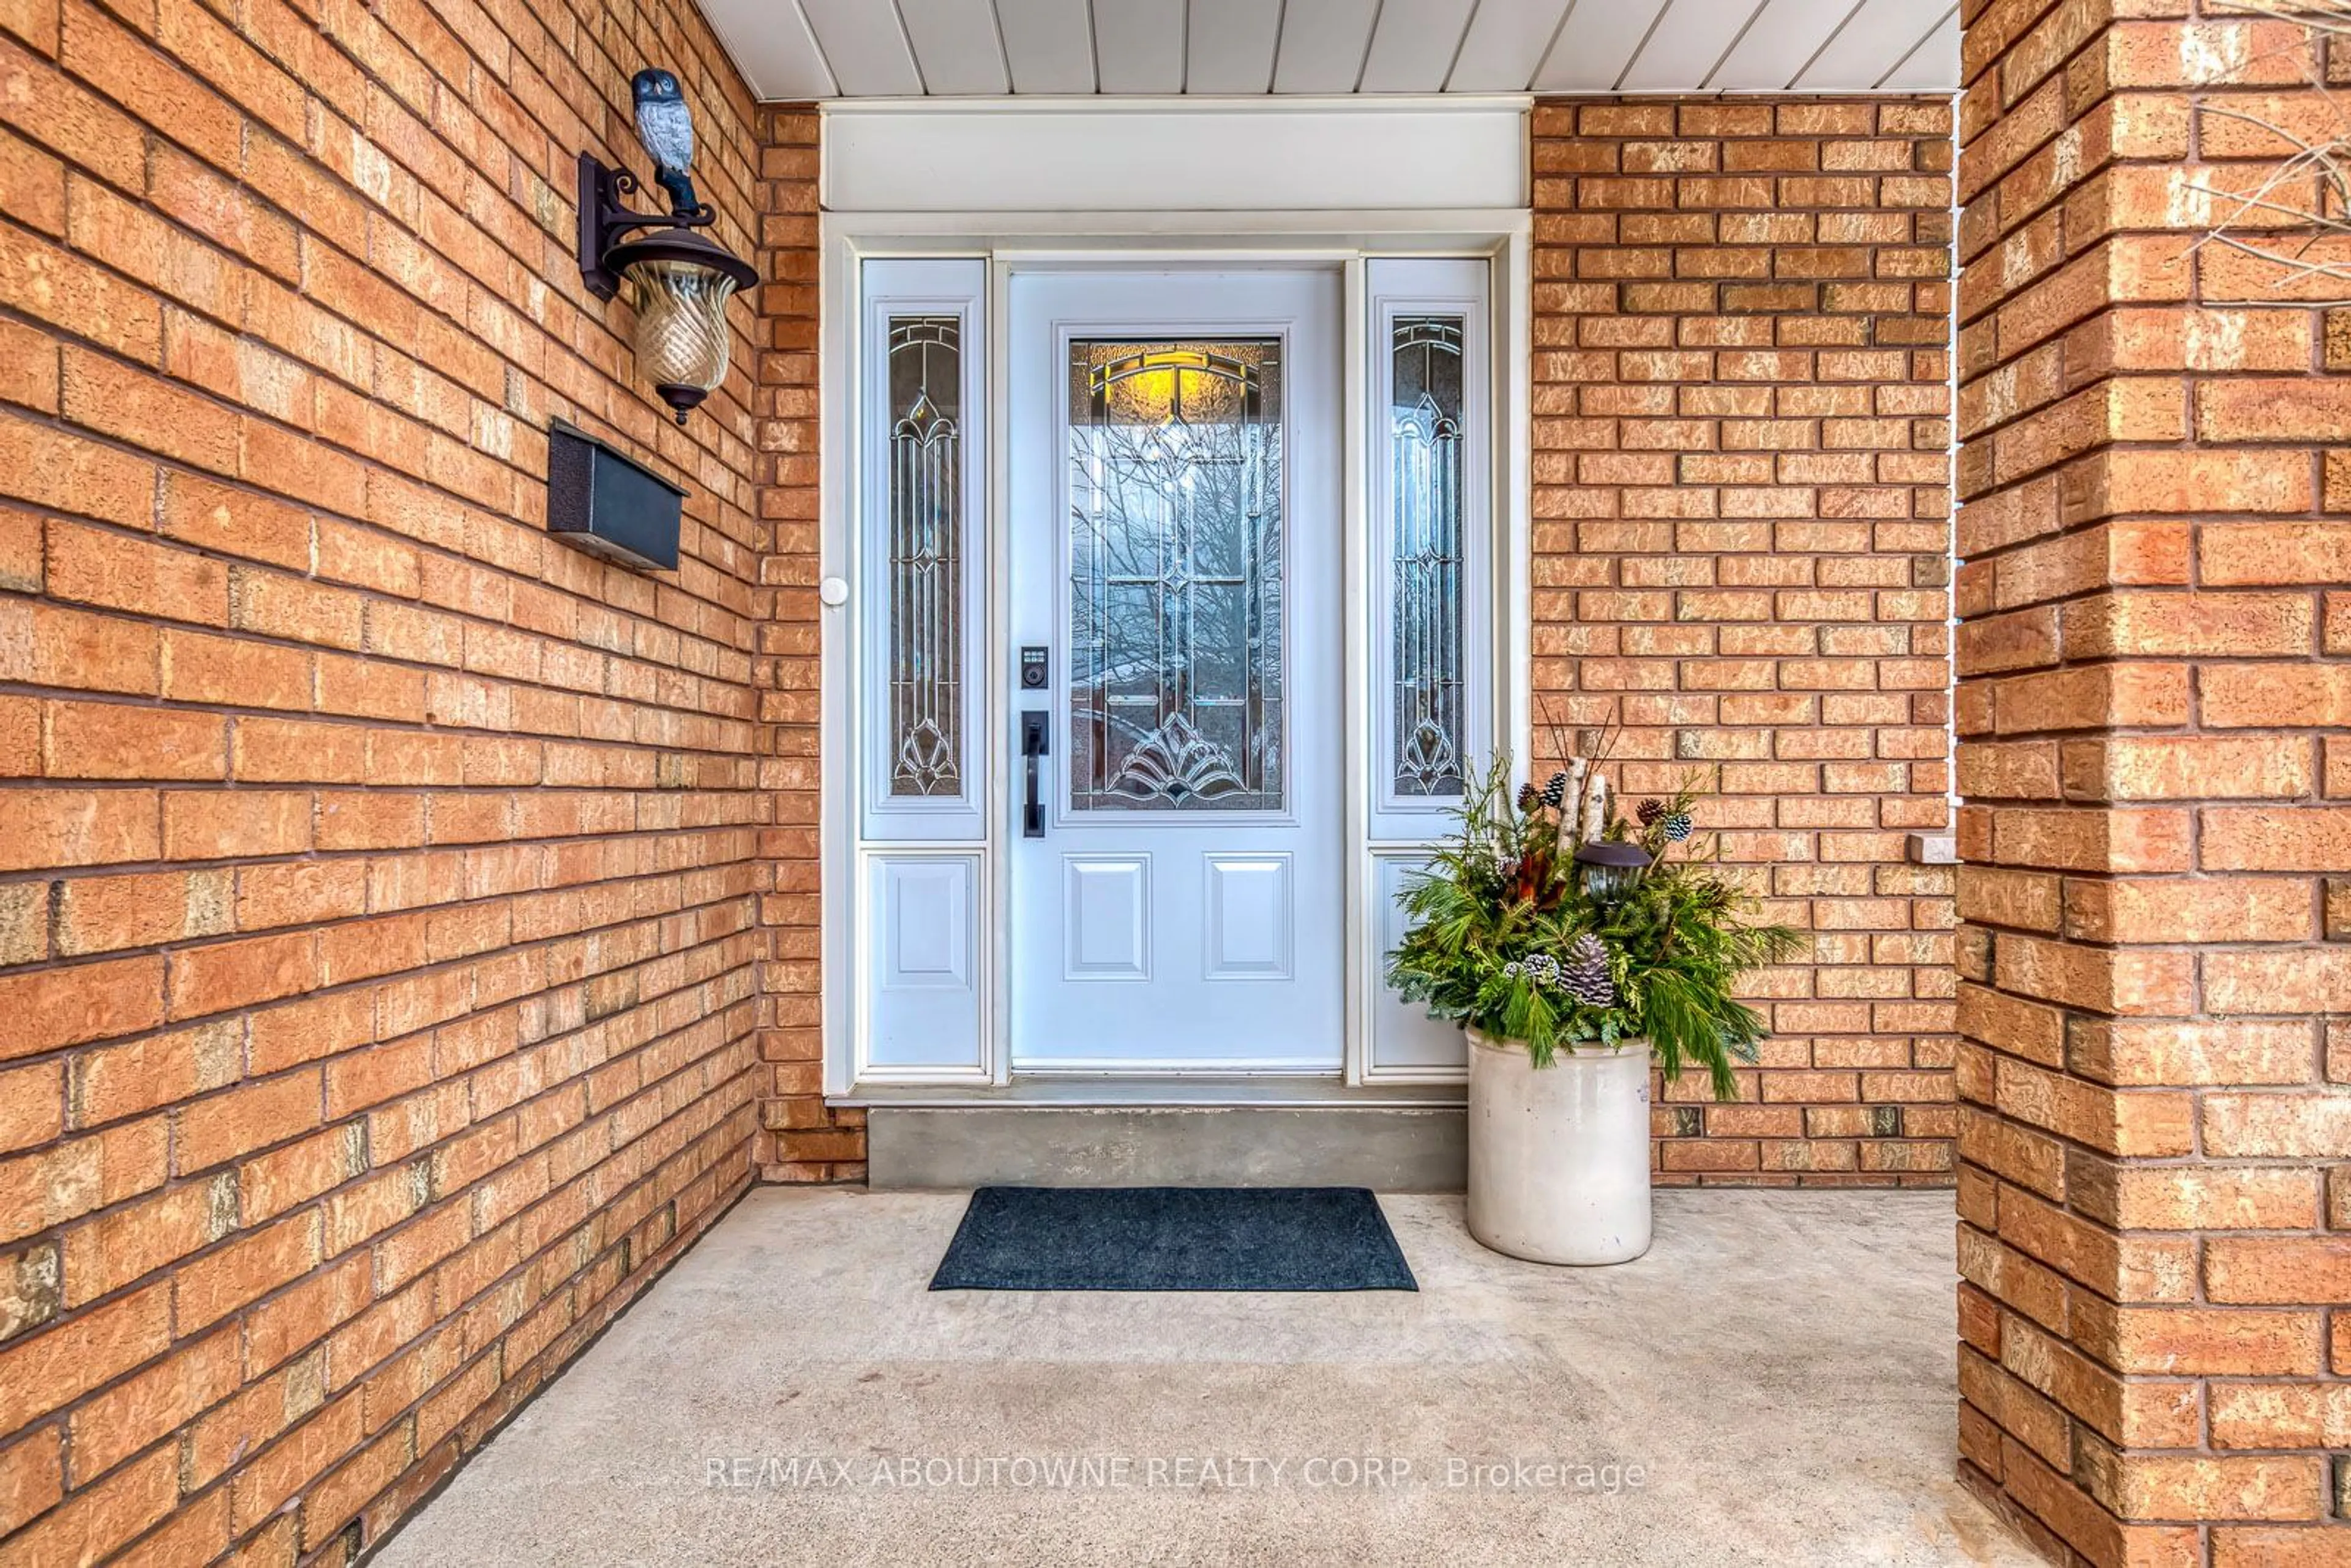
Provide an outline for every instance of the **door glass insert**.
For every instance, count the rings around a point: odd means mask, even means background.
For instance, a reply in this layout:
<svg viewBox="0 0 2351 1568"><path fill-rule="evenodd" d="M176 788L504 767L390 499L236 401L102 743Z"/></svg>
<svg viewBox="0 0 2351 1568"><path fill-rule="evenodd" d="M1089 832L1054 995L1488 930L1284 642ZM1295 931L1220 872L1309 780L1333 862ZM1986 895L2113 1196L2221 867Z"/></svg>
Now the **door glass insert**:
<svg viewBox="0 0 2351 1568"><path fill-rule="evenodd" d="M1280 340L1073 340L1068 368L1071 536L1071 805L1073 810L1270 810L1283 807L1283 465Z"/></svg>
<svg viewBox="0 0 2351 1568"><path fill-rule="evenodd" d="M961 794L962 717L961 363L958 318L951 316L893 316L888 324L887 381L891 424L888 444L888 665L891 751L890 793L894 797Z"/></svg>
<svg viewBox="0 0 2351 1568"><path fill-rule="evenodd" d="M1442 797L1461 795L1464 743L1463 614L1463 318L1456 315L1399 317L1393 322L1391 352L1392 553L1393 784L1398 797Z"/></svg>

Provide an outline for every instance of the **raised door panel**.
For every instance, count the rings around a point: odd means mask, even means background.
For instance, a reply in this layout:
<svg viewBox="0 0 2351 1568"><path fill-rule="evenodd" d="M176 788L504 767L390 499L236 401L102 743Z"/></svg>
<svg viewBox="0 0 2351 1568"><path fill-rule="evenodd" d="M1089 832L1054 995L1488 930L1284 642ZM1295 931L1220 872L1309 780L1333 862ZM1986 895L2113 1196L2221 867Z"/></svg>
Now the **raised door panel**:
<svg viewBox="0 0 2351 1568"><path fill-rule="evenodd" d="M1294 903L1291 894L1291 856L1270 854L1211 854L1205 856L1206 879L1204 974L1208 980L1284 980L1291 977L1294 944Z"/></svg>
<svg viewBox="0 0 2351 1568"><path fill-rule="evenodd" d="M1369 1062L1370 1076L1444 1077L1458 1075L1466 1067L1466 1042L1460 1029L1428 1017L1423 1005L1404 1000L1384 983L1387 957L1402 942L1410 928L1401 905L1411 878L1426 862L1417 854L1380 855L1374 859L1374 910L1377 941L1374 979L1378 988L1372 1010Z"/></svg>
<svg viewBox="0 0 2351 1568"><path fill-rule="evenodd" d="M977 916L981 879L978 855L893 853L874 854L868 862L868 1062L870 1070L977 1072L981 1069L981 1009Z"/></svg>
<svg viewBox="0 0 2351 1568"><path fill-rule="evenodd" d="M1063 924L1066 936L1065 978L1094 981L1148 980L1151 977L1151 862L1148 855L1071 855L1064 857Z"/></svg>

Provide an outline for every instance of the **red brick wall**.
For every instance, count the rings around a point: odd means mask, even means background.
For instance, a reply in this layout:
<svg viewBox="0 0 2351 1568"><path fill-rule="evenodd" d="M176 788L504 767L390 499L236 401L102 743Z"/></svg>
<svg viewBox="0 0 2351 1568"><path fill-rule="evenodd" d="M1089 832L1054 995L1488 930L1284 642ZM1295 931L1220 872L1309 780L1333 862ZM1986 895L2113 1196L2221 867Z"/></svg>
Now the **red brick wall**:
<svg viewBox="0 0 2351 1568"><path fill-rule="evenodd" d="M752 309L737 306L738 371L682 433L633 374L625 309L585 296L572 257L572 162L581 147L643 163L627 132L627 76L646 61L677 68L701 118L700 182L729 245L747 251L758 195L807 175L757 168L751 104L714 40L684 0L245 2L10 0L0 12L0 1527L10 1560L205 1562L240 1544L256 1563L369 1544L670 1260L751 1177L771 813L768 532L756 496ZM610 435L690 487L681 570L638 576L552 545L542 529L547 420L559 414Z"/></svg>
<svg viewBox="0 0 2351 1568"><path fill-rule="evenodd" d="M2122 20L2075 4L2008 0L1968 6L1961 122L1959 577L1960 881L1962 1472L2065 1563L2315 1566L2351 1563L2351 1038L2333 1018L2351 1006L2340 873L2351 872L2351 632L2345 443L2351 438L2351 320L2314 302L2345 294L2340 281L2283 282L2283 270L2219 246L2190 251L2215 209L2200 190L2254 186L2290 149L2241 115L2337 136L2351 126L2306 88L2312 55L2298 27L2204 6L2204 20Z"/></svg>
<svg viewBox="0 0 2351 1568"><path fill-rule="evenodd" d="M1698 768L1722 791L1701 813L1775 916L1813 933L1810 960L1761 977L1754 992L1775 1029L1737 1104L1709 1104L1699 1076L1664 1090L1655 1113L1662 1181L1945 1184L1951 1165L1951 870L1908 863L1906 835L1947 831L1950 107L1941 99L1863 101L1632 100L1539 104L1534 114L1534 686L1539 710L1573 726L1618 725L1619 786L1631 796L1663 791Z"/></svg>
<svg viewBox="0 0 2351 1568"><path fill-rule="evenodd" d="M823 1103L820 985L819 827L819 627L817 173L819 122L812 110L788 107L762 111L761 233L767 254L762 329L767 335L755 404L760 509L772 535L764 570L769 602L760 631L761 714L772 744L759 780L771 801L773 824L764 835L763 922L772 929L775 961L768 967L768 1015L759 1040L766 1071L758 1158L763 1178L782 1182L863 1180L863 1112L828 1109Z"/></svg>

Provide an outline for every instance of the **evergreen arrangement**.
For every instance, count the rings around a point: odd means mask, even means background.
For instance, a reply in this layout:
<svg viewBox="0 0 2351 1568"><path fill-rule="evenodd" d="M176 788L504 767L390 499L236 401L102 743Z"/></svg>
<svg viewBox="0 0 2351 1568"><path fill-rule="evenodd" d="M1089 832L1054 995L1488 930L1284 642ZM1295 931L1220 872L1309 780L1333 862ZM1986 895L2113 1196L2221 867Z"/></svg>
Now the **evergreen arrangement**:
<svg viewBox="0 0 2351 1568"><path fill-rule="evenodd" d="M1736 1098L1733 1061L1753 1061L1765 1030L1761 1015L1731 995L1740 976L1798 954L1804 939L1791 927L1746 922L1754 902L1716 869L1714 849L1692 843L1698 791L1687 782L1668 800L1644 800L1629 822L1608 802L1594 804L1588 783L1571 797L1567 773L1510 791L1507 759L1499 758L1465 793L1459 829L1409 886L1404 902L1412 930L1390 958L1387 980L1404 998L1426 1004L1430 1016L1477 1029L1498 1041L1522 1044L1538 1068L1549 1066L1559 1051L1645 1037L1667 1079L1694 1065L1706 1069L1718 1099ZM1577 826L1597 820L1604 841L1637 844L1654 862L1635 880L1583 877L1576 865Z"/></svg>

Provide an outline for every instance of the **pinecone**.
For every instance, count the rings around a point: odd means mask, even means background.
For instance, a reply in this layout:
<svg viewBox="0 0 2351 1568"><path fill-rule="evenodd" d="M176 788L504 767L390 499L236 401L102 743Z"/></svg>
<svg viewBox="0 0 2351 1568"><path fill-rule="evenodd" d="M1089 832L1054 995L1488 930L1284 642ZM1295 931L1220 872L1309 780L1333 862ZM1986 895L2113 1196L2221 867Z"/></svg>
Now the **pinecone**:
<svg viewBox="0 0 2351 1568"><path fill-rule="evenodd" d="M1564 771L1555 771L1541 789L1541 798L1545 806L1554 810L1560 809L1563 804L1569 779L1568 774Z"/></svg>
<svg viewBox="0 0 2351 1568"><path fill-rule="evenodd" d="M1536 787L1531 782L1522 785L1516 798L1518 809L1522 813L1533 810L1541 797Z"/></svg>
<svg viewBox="0 0 2351 1568"><path fill-rule="evenodd" d="M1664 818L1663 830L1667 841L1677 843L1687 841L1694 830L1694 821L1689 812L1677 812Z"/></svg>
<svg viewBox="0 0 2351 1568"><path fill-rule="evenodd" d="M1569 949L1567 962L1561 967L1559 984L1576 1000L1589 1007L1601 1008L1614 1006L1619 998L1610 975L1608 949L1597 934L1587 933L1578 937Z"/></svg>
<svg viewBox="0 0 2351 1568"><path fill-rule="evenodd" d="M1666 815L1666 808L1662 802L1655 799L1647 799L1640 802L1636 813L1639 821L1645 826L1654 825L1659 819Z"/></svg>

